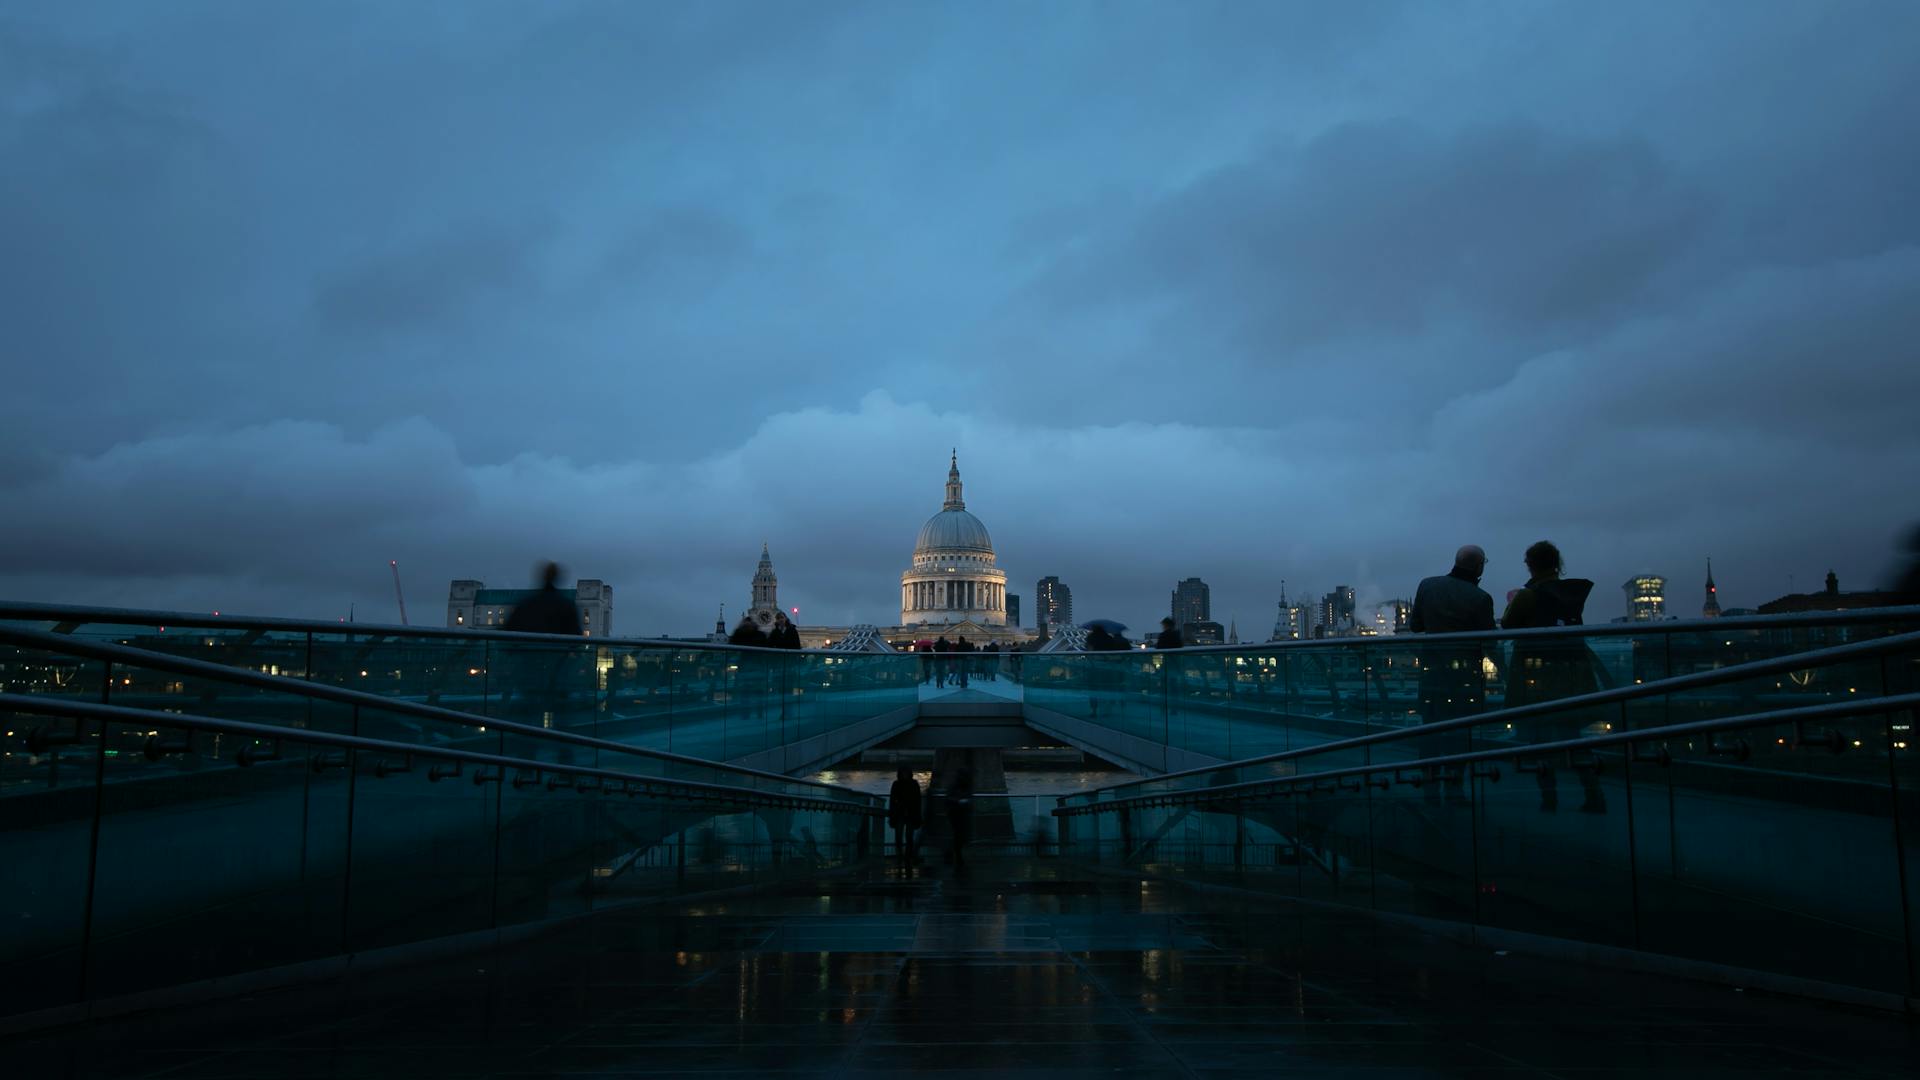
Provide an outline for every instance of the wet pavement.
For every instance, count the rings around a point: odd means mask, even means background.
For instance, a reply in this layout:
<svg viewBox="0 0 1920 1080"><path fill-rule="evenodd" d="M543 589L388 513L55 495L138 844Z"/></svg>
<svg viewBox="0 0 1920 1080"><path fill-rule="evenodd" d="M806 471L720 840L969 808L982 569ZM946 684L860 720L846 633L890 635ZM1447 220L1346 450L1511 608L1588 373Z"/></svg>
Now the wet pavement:
<svg viewBox="0 0 1920 1080"><path fill-rule="evenodd" d="M1155 1077L1909 1077L1920 1054L1920 1029L1897 1017L1704 984L1590 968L1465 947L1352 913L1301 908L1118 878L1082 878L1054 860L979 860L963 878L939 864L911 873L892 868L719 901L611 912L489 954L0 1042L8 1076L166 1077L175 1080L256 1077L579 1077L775 1075L861 1078L937 1072L945 1075Z"/></svg>

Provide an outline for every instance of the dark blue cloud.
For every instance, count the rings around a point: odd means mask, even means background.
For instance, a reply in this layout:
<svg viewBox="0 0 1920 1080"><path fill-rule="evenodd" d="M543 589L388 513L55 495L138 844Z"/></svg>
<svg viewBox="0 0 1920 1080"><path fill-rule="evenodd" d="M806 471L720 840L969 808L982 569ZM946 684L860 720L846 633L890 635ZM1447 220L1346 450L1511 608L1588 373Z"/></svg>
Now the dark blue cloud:
<svg viewBox="0 0 1920 1080"><path fill-rule="evenodd" d="M1914 4L1751 2L1733 13L1663 4L1076 5L436 4L264 8L230 4L22 5L0 27L0 309L7 384L0 401L0 488L7 492L0 595L320 613L380 599L386 558L427 580L518 577L539 553L616 582L630 631L694 630L737 595L765 536L798 603L834 618L885 619L896 574L955 444L1016 581L1059 572L1099 611L1150 624L1172 579L1200 573L1245 633L1265 626L1279 588L1401 593L1464 539L1486 543L1504 575L1521 545L1549 534L1602 583L1647 566L1681 575L1711 551L1729 602L1753 603L1835 566L1850 585L1883 570L1888 538L1915 512L1885 482L1919 466L1910 298L1920 291L1920 142L1904 137L1920 86Z"/></svg>

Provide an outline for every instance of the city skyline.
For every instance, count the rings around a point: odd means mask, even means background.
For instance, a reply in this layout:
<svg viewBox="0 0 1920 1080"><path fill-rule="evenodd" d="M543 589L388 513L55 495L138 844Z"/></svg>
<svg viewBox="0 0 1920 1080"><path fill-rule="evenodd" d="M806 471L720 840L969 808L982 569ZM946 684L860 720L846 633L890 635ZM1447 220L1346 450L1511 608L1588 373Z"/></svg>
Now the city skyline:
<svg viewBox="0 0 1920 1080"><path fill-rule="evenodd" d="M1817 589L1830 568L1849 590L1885 584L1915 506L1889 479L1920 474L1920 369L1907 353L1920 332L1920 143L1897 136L1920 89L1920 6L1754 1L1735 18L1702 18L1670 5L1260 4L1201 13L1143 7L527 6L477 18L462 6L290 8L267 20L243 5L19 3L0 24L0 281L12 380L0 403L0 595L19 600L393 620L390 560L420 596L458 578L521 586L545 558L616 587L623 634L687 633L736 605L763 538L780 554L782 600L809 622L882 624L934 476L957 445L1012 584L1055 574L1073 585L1076 614L1156 627L1172 581L1203 576L1217 621L1266 627L1283 577L1303 602L1350 584L1366 610L1445 570L1459 543L1485 546L1494 597L1524 582L1524 547L1551 538L1609 620L1630 574L1666 575L1680 615L1696 609L1707 554L1727 609Z"/></svg>

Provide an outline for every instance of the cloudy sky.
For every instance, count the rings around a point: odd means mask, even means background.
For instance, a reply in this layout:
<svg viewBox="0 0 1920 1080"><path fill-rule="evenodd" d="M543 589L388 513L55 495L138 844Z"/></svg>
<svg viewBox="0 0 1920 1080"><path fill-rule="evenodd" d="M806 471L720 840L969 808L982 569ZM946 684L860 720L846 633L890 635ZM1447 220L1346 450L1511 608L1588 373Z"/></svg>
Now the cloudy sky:
<svg viewBox="0 0 1920 1080"><path fill-rule="evenodd" d="M1496 594L1523 583L1523 546L1553 537L1574 574L1599 581L1590 622L1622 613L1618 582L1641 568L1670 574L1677 608L1695 611L1709 554L1727 606L1752 606L1836 570L1847 588L1886 578L1901 528L1920 516L1920 138L1919 4L1800 0L1624 3L507 3L8 3L0 32L0 598L393 621L388 559L400 560L416 621L442 622L449 578L519 585L542 556L616 586L616 629L638 635L696 632L742 605L763 538L803 622L892 621L916 529L938 507L950 447L1018 594L1052 573L1073 587L1079 614L1156 622L1178 577L1210 581L1217 619L1264 638L1279 598L1356 585L1364 603L1407 593L1466 540L1489 548Z"/></svg>

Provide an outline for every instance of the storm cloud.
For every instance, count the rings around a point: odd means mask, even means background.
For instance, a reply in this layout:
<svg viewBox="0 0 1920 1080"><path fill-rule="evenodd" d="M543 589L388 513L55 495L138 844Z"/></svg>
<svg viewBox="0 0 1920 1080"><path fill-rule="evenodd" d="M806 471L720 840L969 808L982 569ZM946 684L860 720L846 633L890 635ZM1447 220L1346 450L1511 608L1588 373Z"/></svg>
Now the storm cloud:
<svg viewBox="0 0 1920 1080"><path fill-rule="evenodd" d="M1214 585L1215 616L1263 639L1279 599L1354 584L1364 604L1405 594L1463 541L1488 547L1495 592L1521 584L1520 549L1548 536L1601 588L1592 616L1619 614L1614 584L1642 569L1668 573L1683 613L1711 554L1726 606L1752 606L1836 569L1847 588L1885 576L1895 534L1917 514L1920 378L1920 145L1907 134L1920 10L1903 3L1781 3L1728 5L1122 5L648 5L27 5L0 24L0 597L325 617L391 618L386 559L399 559L420 618L455 576L516 584L539 557L614 583L623 633L695 633L741 602L763 539L804 622L890 621L917 525L937 508L951 446L1017 594L1048 573L1068 581L1080 613L1153 624L1175 579L1197 574Z"/></svg>

